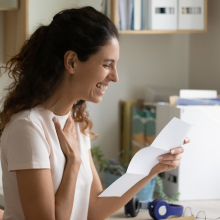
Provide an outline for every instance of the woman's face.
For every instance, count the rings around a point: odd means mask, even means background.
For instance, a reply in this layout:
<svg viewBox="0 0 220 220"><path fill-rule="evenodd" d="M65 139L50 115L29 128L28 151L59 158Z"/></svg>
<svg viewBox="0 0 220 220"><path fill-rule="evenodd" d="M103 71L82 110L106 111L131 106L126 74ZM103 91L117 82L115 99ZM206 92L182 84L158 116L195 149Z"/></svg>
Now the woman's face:
<svg viewBox="0 0 220 220"><path fill-rule="evenodd" d="M117 38L112 38L107 45L103 46L100 51L90 57L86 62L82 62L75 58L74 65L74 76L71 81L72 92L77 95L80 99L88 101L95 103L99 103L101 101L106 89L111 81L116 83L119 79L116 67L117 62L119 59L119 44Z"/></svg>

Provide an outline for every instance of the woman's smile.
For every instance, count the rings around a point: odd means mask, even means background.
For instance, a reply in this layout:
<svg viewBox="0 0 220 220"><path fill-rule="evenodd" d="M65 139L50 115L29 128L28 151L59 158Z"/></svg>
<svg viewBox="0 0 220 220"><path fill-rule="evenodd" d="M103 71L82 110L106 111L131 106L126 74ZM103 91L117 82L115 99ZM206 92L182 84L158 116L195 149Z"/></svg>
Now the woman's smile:
<svg viewBox="0 0 220 220"><path fill-rule="evenodd" d="M96 86L96 89L102 94L104 94L106 89L107 89L107 85L103 85L105 84L98 83Z"/></svg>

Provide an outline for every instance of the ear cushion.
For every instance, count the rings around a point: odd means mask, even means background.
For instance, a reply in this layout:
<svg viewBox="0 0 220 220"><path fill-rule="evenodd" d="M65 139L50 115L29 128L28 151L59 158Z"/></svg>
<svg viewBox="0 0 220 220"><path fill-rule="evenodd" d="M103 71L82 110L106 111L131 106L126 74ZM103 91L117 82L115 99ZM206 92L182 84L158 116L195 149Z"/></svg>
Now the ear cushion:
<svg viewBox="0 0 220 220"><path fill-rule="evenodd" d="M155 199L154 202L153 200L149 206L149 213L152 218L156 220L157 220L157 217L155 216L155 212L158 205L158 204L162 202L168 204L163 200L159 199Z"/></svg>
<svg viewBox="0 0 220 220"><path fill-rule="evenodd" d="M140 206L139 200L137 196L134 197L126 204L124 208L125 214L126 215L130 214L132 217L136 217L137 216L139 212Z"/></svg>
<svg viewBox="0 0 220 220"><path fill-rule="evenodd" d="M152 218L155 219L154 210L157 203L160 199L155 199L154 202L153 200L149 206L149 213Z"/></svg>

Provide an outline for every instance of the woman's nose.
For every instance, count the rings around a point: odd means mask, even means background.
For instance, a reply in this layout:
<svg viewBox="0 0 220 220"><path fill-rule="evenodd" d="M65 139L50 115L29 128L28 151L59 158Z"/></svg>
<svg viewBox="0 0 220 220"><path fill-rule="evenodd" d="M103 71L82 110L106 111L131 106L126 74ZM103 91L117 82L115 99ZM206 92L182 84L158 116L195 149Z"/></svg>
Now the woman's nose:
<svg viewBox="0 0 220 220"><path fill-rule="evenodd" d="M112 71L109 75L109 79L114 82L118 82L119 80L117 69L115 67L114 71Z"/></svg>

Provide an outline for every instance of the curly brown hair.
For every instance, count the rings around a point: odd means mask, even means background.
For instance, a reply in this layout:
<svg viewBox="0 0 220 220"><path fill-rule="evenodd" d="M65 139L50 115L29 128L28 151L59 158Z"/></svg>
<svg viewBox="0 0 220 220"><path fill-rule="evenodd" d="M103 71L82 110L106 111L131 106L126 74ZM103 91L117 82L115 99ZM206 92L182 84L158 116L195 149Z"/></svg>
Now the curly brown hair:
<svg viewBox="0 0 220 220"><path fill-rule="evenodd" d="M118 32L115 26L110 19L103 14L91 7L83 7L76 9L70 9L64 10L55 15L52 22L48 26L42 25L26 40L19 53L10 59L3 68L7 71L10 78L13 78L13 82L5 89L7 93L1 101L2 107L0 114L0 138L7 123L9 122L12 115L21 111L33 108L43 103L54 93L62 77L64 69L64 54L69 50L75 51L80 61L84 62L88 60L90 56L98 52L102 46L106 45L112 37L118 38ZM86 109L86 104L85 100L81 100L72 106L72 117L77 122L85 122L85 126L82 130L83 135L89 134L94 136L94 140L98 135L92 132L93 122L88 119L89 115Z"/></svg>

